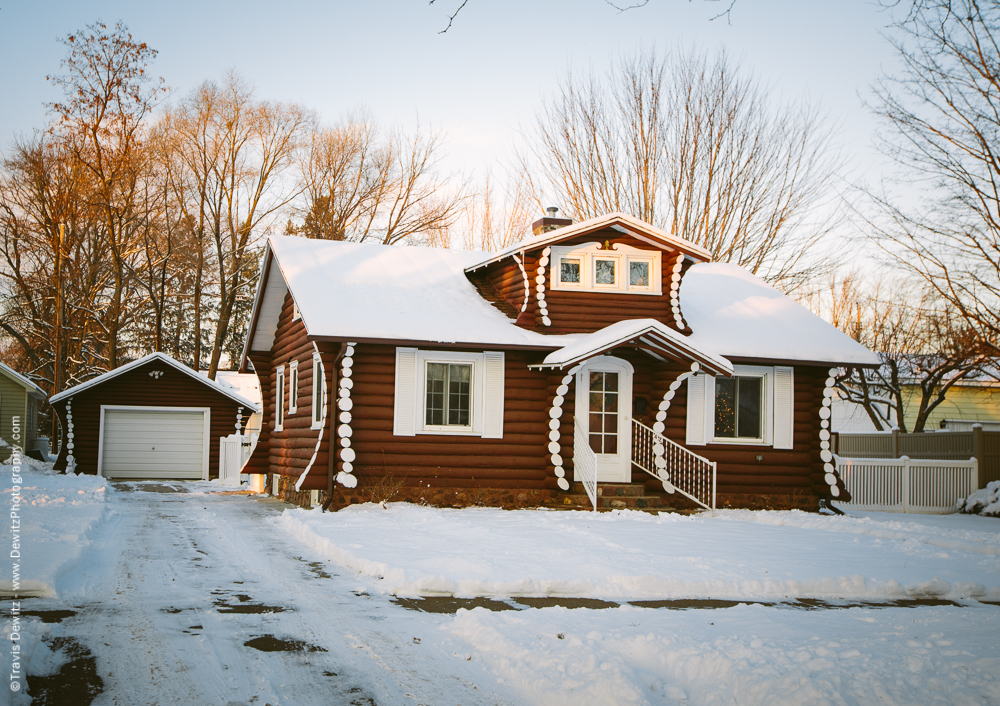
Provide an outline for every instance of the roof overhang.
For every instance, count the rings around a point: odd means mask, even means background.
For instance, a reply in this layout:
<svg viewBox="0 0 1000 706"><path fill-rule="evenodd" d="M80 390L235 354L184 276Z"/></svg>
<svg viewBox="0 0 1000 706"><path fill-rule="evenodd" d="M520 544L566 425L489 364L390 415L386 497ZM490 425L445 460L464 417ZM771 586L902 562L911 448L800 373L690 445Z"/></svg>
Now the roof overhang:
<svg viewBox="0 0 1000 706"><path fill-rule="evenodd" d="M0 363L0 371L19 385L24 388L28 395L37 399L44 400L47 396L45 392L36 384L24 376L3 363Z"/></svg>
<svg viewBox="0 0 1000 706"><path fill-rule="evenodd" d="M534 369L562 369L602 354L618 346L630 346L640 349L661 360L681 360L687 362L698 363L698 369L710 374L729 377L733 375L733 366L727 359L719 355L698 349L690 344L682 334L653 319L639 319L618 322L585 336L549 354L542 363L529 366Z"/></svg>
<svg viewBox="0 0 1000 706"><path fill-rule="evenodd" d="M187 375L191 378L253 411L260 411L257 404L236 393L227 387L202 375L162 352L155 352L63 391L53 396L48 400L52 404L70 398L81 392L100 385L123 374L154 361L167 365Z"/></svg>
<svg viewBox="0 0 1000 706"><path fill-rule="evenodd" d="M692 242L669 233L627 214L619 213L612 213L558 229L530 238L499 252L490 254L483 260L469 267L465 271L470 272L518 253L538 249L564 240L607 228L612 228L659 247L666 246L679 250L698 262L710 261L712 257L708 250Z"/></svg>

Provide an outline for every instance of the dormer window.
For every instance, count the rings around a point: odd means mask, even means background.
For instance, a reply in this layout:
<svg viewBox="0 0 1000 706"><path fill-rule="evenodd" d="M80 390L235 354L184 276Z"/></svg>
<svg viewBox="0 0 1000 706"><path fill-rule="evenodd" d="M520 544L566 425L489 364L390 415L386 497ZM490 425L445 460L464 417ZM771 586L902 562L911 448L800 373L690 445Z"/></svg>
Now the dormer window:
<svg viewBox="0 0 1000 706"><path fill-rule="evenodd" d="M615 244L606 250L597 242L573 246L552 246L551 251L552 262L551 289L556 290L574 290L642 294L661 294L660 274L661 252L637 249L623 244Z"/></svg>

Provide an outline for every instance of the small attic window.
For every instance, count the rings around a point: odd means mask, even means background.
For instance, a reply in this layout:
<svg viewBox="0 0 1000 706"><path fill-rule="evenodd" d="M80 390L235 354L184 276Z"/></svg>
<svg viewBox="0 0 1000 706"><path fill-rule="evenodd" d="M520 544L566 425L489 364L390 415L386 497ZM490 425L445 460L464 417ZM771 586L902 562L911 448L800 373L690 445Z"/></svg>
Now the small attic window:
<svg viewBox="0 0 1000 706"><path fill-rule="evenodd" d="M643 250L622 244L615 244L608 249L602 248L600 243L594 242L573 246L552 246L551 289L556 290L574 290L642 294L661 294L661 250Z"/></svg>
<svg viewBox="0 0 1000 706"><path fill-rule="evenodd" d="M301 317L298 307L293 299L292 306L292 320L295 321L300 319Z"/></svg>

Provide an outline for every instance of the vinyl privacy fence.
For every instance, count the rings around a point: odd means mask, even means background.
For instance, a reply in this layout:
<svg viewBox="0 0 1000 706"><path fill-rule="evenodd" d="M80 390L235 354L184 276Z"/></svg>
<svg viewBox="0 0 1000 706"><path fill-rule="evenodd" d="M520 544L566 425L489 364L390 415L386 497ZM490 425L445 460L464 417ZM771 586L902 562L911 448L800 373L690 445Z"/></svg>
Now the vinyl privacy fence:
<svg viewBox="0 0 1000 706"><path fill-rule="evenodd" d="M978 464L975 458L965 461L911 459L904 457L897 459L873 458L844 458L837 456L837 469L852 497L849 507L857 510L937 514L954 512L958 500L975 492L978 487Z"/></svg>

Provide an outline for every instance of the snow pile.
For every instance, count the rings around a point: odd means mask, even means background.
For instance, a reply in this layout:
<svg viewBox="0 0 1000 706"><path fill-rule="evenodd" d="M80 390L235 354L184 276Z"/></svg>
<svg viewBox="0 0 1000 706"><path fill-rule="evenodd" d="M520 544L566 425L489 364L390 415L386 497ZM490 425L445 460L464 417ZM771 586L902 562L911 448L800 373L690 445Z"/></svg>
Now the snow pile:
<svg viewBox="0 0 1000 706"><path fill-rule="evenodd" d="M106 519L108 513L105 503L109 487L105 479L90 475L63 474L52 471L50 465L22 458L20 483L13 482L19 477L13 475L11 465L0 466L3 486L5 515L16 513L20 516L5 523L8 542L19 542L19 556L10 559L18 576L18 586L14 585L14 574L9 568L0 580L0 594L25 596L54 594L57 577L73 564L89 544L92 531Z"/></svg>
<svg viewBox="0 0 1000 706"><path fill-rule="evenodd" d="M1000 517L1000 481L992 481L983 489L977 491L967 498L958 501L957 508L960 512L966 513Z"/></svg>
<svg viewBox="0 0 1000 706"><path fill-rule="evenodd" d="M729 512L715 518L621 511L613 513L509 511L487 508L443 509L396 503L383 510L379 505L356 505L336 513L297 509L286 511L275 520L278 525L329 559L368 578L373 590L400 596L569 596L621 600L688 598L775 600L814 598L830 600L889 600L913 598L1000 600L1000 537L980 526L984 519L959 515L943 518L940 526L849 517L821 517L799 512ZM967 527L952 527L961 519Z"/></svg>
<svg viewBox="0 0 1000 706"><path fill-rule="evenodd" d="M740 704L746 706L817 704L995 704L1000 693L1000 654L994 649L1000 614L994 607L865 610L859 609L803 612L742 605L727 610L668 611L626 606L609 610L551 608L531 611L490 612L482 608L460 612L443 628L473 654L456 656L479 660L519 695L518 703L575 706L613 704Z"/></svg>

